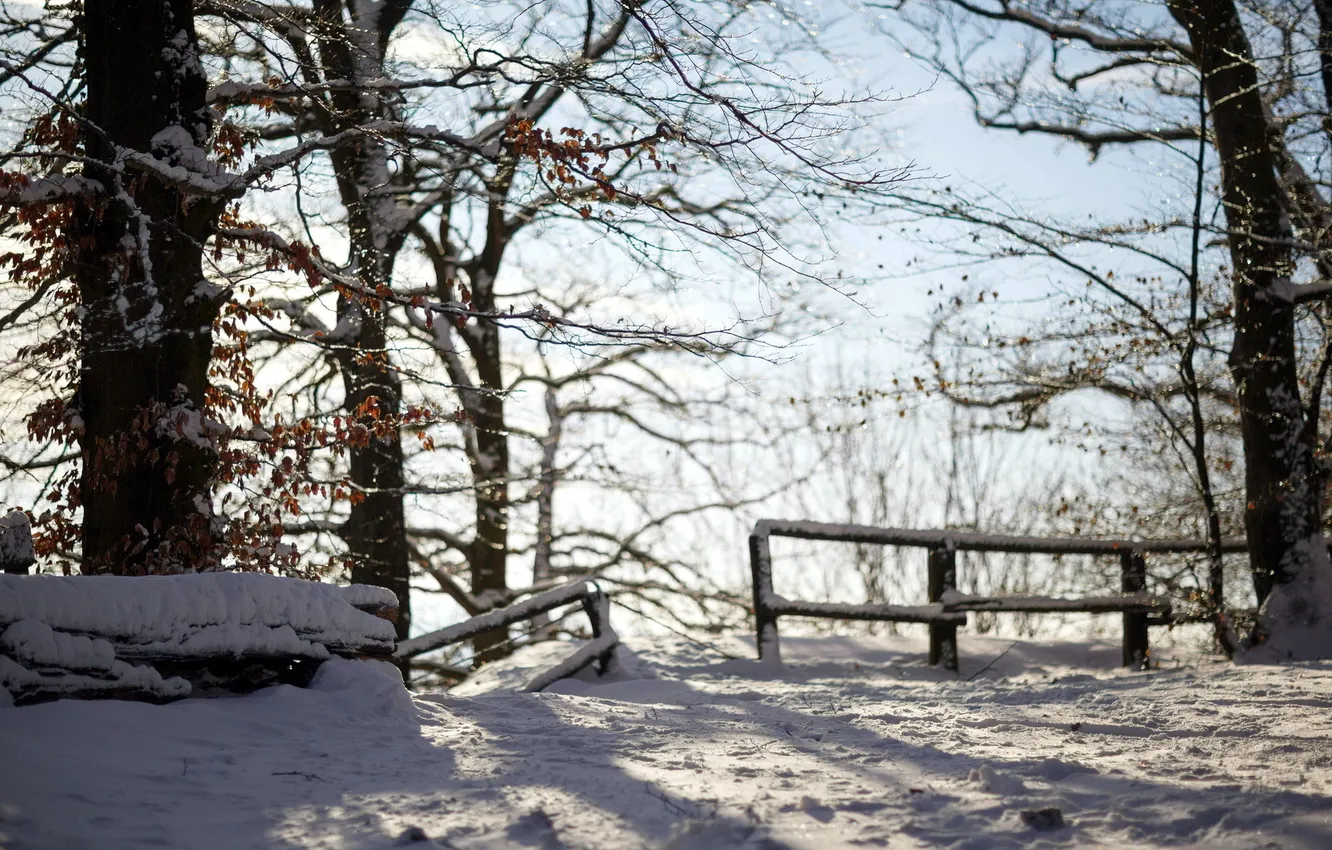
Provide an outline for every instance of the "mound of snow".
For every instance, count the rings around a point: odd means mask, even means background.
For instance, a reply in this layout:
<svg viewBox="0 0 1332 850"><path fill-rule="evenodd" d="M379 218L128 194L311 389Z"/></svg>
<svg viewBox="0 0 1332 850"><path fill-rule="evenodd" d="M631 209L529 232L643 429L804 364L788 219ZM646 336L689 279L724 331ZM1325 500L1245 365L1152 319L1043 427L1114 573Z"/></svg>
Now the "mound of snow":
<svg viewBox="0 0 1332 850"><path fill-rule="evenodd" d="M385 661L332 658L319 666L307 690L328 695L349 713L388 716L411 717L415 714L414 704L404 685L401 673L397 667Z"/></svg>
<svg viewBox="0 0 1332 850"><path fill-rule="evenodd" d="M0 566L28 567L35 562L35 558L29 518L22 510L14 510L0 518Z"/></svg>

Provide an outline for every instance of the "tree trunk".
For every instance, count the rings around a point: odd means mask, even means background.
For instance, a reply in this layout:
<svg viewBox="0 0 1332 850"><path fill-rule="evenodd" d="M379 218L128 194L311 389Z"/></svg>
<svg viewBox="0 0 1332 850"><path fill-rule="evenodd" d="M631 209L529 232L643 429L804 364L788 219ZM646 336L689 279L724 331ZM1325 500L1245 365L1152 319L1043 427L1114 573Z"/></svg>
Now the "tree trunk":
<svg viewBox="0 0 1332 850"><path fill-rule="evenodd" d="M509 448L505 420L501 352L499 327L491 320L478 319L476 329L477 345L473 347L480 387L476 397L475 428L477 451L472 463L476 500L476 533L472 543L470 563L471 593L481 598L503 593L508 589L507 575L509 500L508 486L509 464ZM508 654L506 628L481 634L473 640L474 663L478 665ZM494 310L493 285L478 282L474 295L474 307L480 311Z"/></svg>
<svg viewBox="0 0 1332 850"><path fill-rule="evenodd" d="M411 565L404 510L404 455L397 421L402 412L401 380L389 361L385 305L370 305L367 298L343 296L338 303L338 326L355 328L355 336L338 357L345 390L344 408L353 420L372 432L367 442L355 442L349 449L349 479L355 496L349 517L339 533L350 550L352 581L391 589L400 600L396 628L399 639L407 638L411 623L410 590ZM350 254L347 270L372 295L391 282L395 259L405 240L398 203L390 192L389 153L383 141L367 135L353 144L339 147L331 152L341 199L347 213ZM330 0L317 0L315 7L321 19L320 51L326 77L368 84L384 79L384 53L391 30L401 21L409 3L395 0L373 7L347 6L348 21L343 19L344 5ZM392 105L374 91L355 87L332 92L332 108L324 114L325 131L330 134L394 117ZM391 428L376 427L382 419L394 422Z"/></svg>
<svg viewBox="0 0 1332 850"><path fill-rule="evenodd" d="M500 329L493 320L478 318L456 325L446 320L436 320L432 329L436 349L451 380L465 416L457 419L472 477L476 531L470 542L456 544L469 566L470 593L486 606L493 606L507 590L509 448L505 420ZM498 269L507 238L499 203L504 193L493 188L486 247L479 258L465 265L474 310L481 312L495 310L494 270ZM423 232L419 234L435 268L437 296L442 303L455 302L460 268L456 262L457 248L449 243L449 202L444 202L437 243ZM479 635L472 640L475 666L502 656L510 649L506 627ZM466 367L456 343L461 338L476 367L476 382Z"/></svg>
<svg viewBox="0 0 1332 850"><path fill-rule="evenodd" d="M1332 648L1311 646L1304 634L1309 628L1328 629L1332 619L1332 579L1321 531L1323 488L1312 443L1306 434L1296 358L1294 308L1289 290L1293 233L1283 206L1283 195L1250 47L1233 0L1170 1L1171 14L1187 30L1196 62L1204 74L1215 140L1222 168L1222 187L1233 270L1234 340L1229 362L1238 390L1242 439L1245 453L1246 534L1257 596L1263 608L1253 641L1284 657L1303 652L1321 652Z"/></svg>
<svg viewBox="0 0 1332 850"><path fill-rule="evenodd" d="M90 159L84 173L106 185L107 195L99 205L78 210L71 225L72 273L80 291L82 363L75 412L82 420L80 497L83 509L84 571L132 574L194 570L214 564L211 499L217 456L213 427L203 416L212 344L212 325L222 299L204 283L201 252L215 225L220 204L188 197L148 176L112 172L98 163L114 161L119 150L132 149L189 168L198 148L207 148L212 119L205 103L206 79L198 59L192 5L188 0L86 0L80 29L87 84L84 143Z"/></svg>
<svg viewBox="0 0 1332 850"><path fill-rule="evenodd" d="M353 582L378 586L392 590L400 601L396 629L399 640L408 638L410 627L410 564L406 533L403 493L404 481L404 457L398 428L394 425L389 436L373 437L376 416L366 415L357 418L372 434L364 445L357 444L350 447L350 480L357 499L351 506L349 516L341 530L352 560L351 578ZM342 372L346 389L346 410L353 412L372 399L382 414L397 416L401 409L401 386L397 375L388 369L344 358ZM385 329L382 314L363 315L356 353L383 352L385 348Z"/></svg>

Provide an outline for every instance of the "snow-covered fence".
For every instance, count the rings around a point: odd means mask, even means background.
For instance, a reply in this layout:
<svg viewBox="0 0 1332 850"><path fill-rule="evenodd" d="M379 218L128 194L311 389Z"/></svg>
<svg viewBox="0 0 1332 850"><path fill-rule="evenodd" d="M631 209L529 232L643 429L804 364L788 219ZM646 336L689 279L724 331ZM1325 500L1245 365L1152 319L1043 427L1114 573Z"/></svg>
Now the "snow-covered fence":
<svg viewBox="0 0 1332 850"><path fill-rule="evenodd" d="M307 684L319 664L333 656L390 660L395 644L396 598L392 591L363 585L340 586L252 573L213 573L197 575L125 577L99 576L0 575L0 685L20 704L71 696L170 701L204 687L243 691L275 683Z"/></svg>
<svg viewBox="0 0 1332 850"><path fill-rule="evenodd" d="M957 531L901 529L819 523L760 520L749 537L758 657L781 661L777 621L783 615L823 618L928 623L930 631L929 663L958 670L956 627L966 624L968 611L1039 613L1071 612L1122 613L1124 628L1123 664L1137 669L1146 665L1149 651L1148 627L1173 623L1170 601L1147 594L1145 554L1205 551L1206 541L1189 539L1133 540L1028 537ZM804 539L921 548L928 549L928 604L919 606L825 603L788 600L774 592L769 538L773 536ZM958 592L956 552L960 550L1027 554L1119 556L1121 564L1121 595L1069 599L1037 596L973 596ZM1244 540L1226 540L1223 551L1244 551Z"/></svg>
<svg viewBox="0 0 1332 850"><path fill-rule="evenodd" d="M534 678L524 689L530 692L541 691L557 680L571 676L595 662L603 674L613 667L618 637L609 624L609 597L591 580L581 580L536 595L522 602L477 616L463 622L400 643L395 654L396 659L405 660L458 643L483 633L527 620L554 609L580 602L589 620L592 639L559 664Z"/></svg>

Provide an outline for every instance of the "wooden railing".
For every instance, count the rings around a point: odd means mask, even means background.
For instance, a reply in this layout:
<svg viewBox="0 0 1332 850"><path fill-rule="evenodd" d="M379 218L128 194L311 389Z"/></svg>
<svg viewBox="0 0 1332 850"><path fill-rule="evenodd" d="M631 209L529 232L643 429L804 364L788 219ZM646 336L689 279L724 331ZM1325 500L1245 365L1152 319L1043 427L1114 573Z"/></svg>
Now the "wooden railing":
<svg viewBox="0 0 1332 850"><path fill-rule="evenodd" d="M806 522L759 520L749 538L758 658L780 661L778 617L788 616L877 621L928 623L930 633L929 664L958 670L957 628L967 623L967 612L1053 613L1058 612L1122 613L1124 626L1123 665L1143 669L1149 664L1149 626L1173 623L1170 601L1147 593L1145 556L1149 553L1185 553L1206 551L1207 542L1193 539L1133 540L1028 537L959 531L898 529ZM928 549L928 604L913 606L825 603L790 600L774 592L769 538L774 536L792 538ZM1063 555L1119 556L1121 567L1121 595L1072 598L1035 596L974 596L958 592L957 551ZM1230 539L1223 542L1224 552L1245 551L1244 540Z"/></svg>
<svg viewBox="0 0 1332 850"><path fill-rule="evenodd" d="M557 680L571 676L595 662L603 674L613 667L618 637L610 626L609 613L609 598L592 580L581 580L536 595L510 606L482 614L460 623L399 643L394 657L405 660L458 643L486 632L528 620L553 609L580 602L589 621L592 639L559 664L535 677L524 689L529 692L541 691Z"/></svg>

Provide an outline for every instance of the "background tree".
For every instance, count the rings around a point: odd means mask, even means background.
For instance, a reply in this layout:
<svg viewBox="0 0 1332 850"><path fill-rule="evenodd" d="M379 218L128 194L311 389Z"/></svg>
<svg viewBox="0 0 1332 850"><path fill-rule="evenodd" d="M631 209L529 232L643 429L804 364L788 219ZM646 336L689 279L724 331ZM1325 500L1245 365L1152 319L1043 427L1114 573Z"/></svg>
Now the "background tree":
<svg viewBox="0 0 1332 850"><path fill-rule="evenodd" d="M209 153L216 139L190 3L171 2L132 7L93 1L62 24L22 24L14 14L10 34L32 49L23 63L7 64L5 82L38 104L38 118L4 159L21 167L5 174L9 232L31 247L4 256L14 276L36 290L8 316L11 324L44 297L54 297L65 326L28 351L54 365L56 396L32 413L28 426L34 437L79 445L78 471L64 473L59 494L82 509L81 540L88 570L133 573L210 569L221 561L212 497L217 477L220 427L209 417L213 331L229 292L204 280L204 246L215 234L226 205L268 172L264 163L244 173L226 172ZM36 81L43 62L67 72L55 89ZM78 37L80 64L71 64L64 49ZM67 524L54 535L55 546L68 543L72 530Z"/></svg>
<svg viewBox="0 0 1332 850"><path fill-rule="evenodd" d="M122 182L108 197L125 207L124 221L86 216L110 260L76 260L115 284L78 307L58 285L69 273L62 245L88 248L77 231L45 257L53 284L44 284L25 251L9 257L36 291L18 303L10 327L36 339L23 353L25 374L36 375L65 344L58 323L140 341L133 323L169 321L170 360L195 370L135 403L116 390L128 432L85 439L84 463L60 448L96 417L104 381L146 380L156 372L123 362L73 387L52 384L32 427L39 453L13 463L26 473L50 463L52 511L41 515L43 550L77 564L91 555L72 522L95 523L94 487L124 509L144 487L184 511L181 518L138 516L129 543L151 561L142 570L253 567L313 573L319 566L281 539L284 532L337 532L355 579L394 587L403 602L402 634L409 628L409 560L422 560L421 541L446 543L465 563L471 581L454 597L476 609L511 599L510 558L530 554L537 580L637 564L622 586L666 612L663 594L682 591L713 626L709 597L738 602L692 575L669 538L680 521L754 498L733 492L716 468L729 446L753 442L759 428L721 437L690 419L700 411L740 410L723 392L677 385L671 361L731 358L756 349L754 338L781 323L766 316L751 324L687 309L670 294L701 247L733 269L818 282L814 267L792 251L784 226L797 215L818 223L797 187L848 197L883 190L898 174L837 152L858 112L876 98L828 96L793 71L782 50L813 50L808 31L758 49L746 46L753 10L550 3L524 11L480 10L469 20L428 5L253 4L181 4L163 30L188 79L187 116L164 128L137 121L138 149L122 143L100 160L82 152L100 138L83 87L106 68L87 70L62 51L95 20L76 14L59 30L29 21L14 24L36 59L5 78L37 105L32 132L15 142L9 160L35 162L50 172L34 192L32 175L13 175L12 204L61 213L102 188L72 178L85 167ZM551 258L550 236L593 228L617 246L599 294L504 271L516 243ZM460 449L474 521L449 530L436 521L409 537L406 500L459 489L422 460L436 442ZM666 496L624 461L643 440L677 453L689 496ZM631 509L609 523L556 508L557 485L620 493ZM151 211L164 219L159 234L132 204L155 181L170 190ZM41 245L54 225L27 217L10 231ZM511 397L535 389L540 419L505 411ZM97 542L112 569L141 569ZM170 268L181 277L165 292L151 275ZM522 538L510 528L515 510L531 514ZM107 469L138 477L123 486L102 480ZM405 433L418 436L425 454L403 452ZM437 410L445 410L456 436L443 440ZM398 273L406 249L422 278ZM482 659L505 639L494 634L477 646ZM444 62L420 45L445 40ZM617 426L635 435L612 447ZM119 329L109 305L130 318Z"/></svg>
<svg viewBox="0 0 1332 850"><path fill-rule="evenodd" d="M1325 442L1319 437L1326 358L1324 313L1327 203L1321 171L1327 140L1320 123L1327 112L1327 93L1315 85L1327 56L1319 50L1323 24L1312 5L1225 0L1195 4L1066 3L1060 0L1022 5L951 0L944 4L899 3L888 6L916 31L905 41L917 55L971 97L979 123L998 130L1049 135L1083 144L1094 155L1119 146L1163 145L1196 159L1187 144L1203 137L1218 168L1207 172L1208 201L1199 210L1199 227L1228 257L1205 256L1201 271L1190 269L1188 241L1197 228L1185 209L1158 220L1109 222L1088 228L1060 227L1021 216L999 221L997 253L1043 254L1089 279L1132 321L1158 325L1150 336L1206 359L1226 348L1244 454L1243 514L1255 591L1264 613L1253 638L1278 654L1320 651L1327 626L1332 575L1322 541ZM1206 307L1206 279L1216 274L1231 284L1223 332L1212 331L1219 314L1192 313L1192 303ZM1112 276L1091 269L1100 248L1127 250L1141 259ZM1090 364L1067 388L1094 386L1111 366ZM1019 410L1037 411L1059 391L1054 388L1014 401ZM1200 408L1219 395L1200 386L1192 401L1186 388L1173 397ZM1025 33L1018 53L999 50L999 38ZM969 206L960 198L934 203L946 213ZM1206 103L1207 131L1200 130L1198 102ZM1131 343L1130 327L1120 324L1121 344ZM1214 359L1197 367L1205 375L1215 374ZM1182 359L1169 364L1179 383ZM1150 405L1156 390L1136 394ZM1134 293L1123 281L1142 283Z"/></svg>
<svg viewBox="0 0 1332 850"><path fill-rule="evenodd" d="M375 528L397 529L399 511L408 521L403 537L379 535L401 593L411 557L471 614L512 598L509 560L530 553L538 582L556 570L551 561L571 557L558 571L570 575L632 560L657 571L683 566L644 547L646 531L735 503L697 450L715 438L664 432L631 410L636 404L678 413L694 407L689 394L662 378L647 361L678 356L730 357L742 351L761 326L737 327L717 335L665 330L665 323L616 323L635 308L621 283L574 293L531 281L551 276L539 267L506 271L516 250L538 251L556 235L572 246L591 228L615 242L604 273L677 285L683 268L671 255L702 245L720 261L766 263L809 278L810 268L785 249L781 223L801 209L777 191L783 186L820 184L829 194L878 191L896 176L823 154L822 145L842 132L853 100L825 97L782 65L736 48L749 18L736 9L702 13L627 4L588 7L551 3L464 21L426 4L360 22L342 11L217 6L216 51L233 79L215 87L213 97L260 139L299 139L312 128L328 139L340 131L320 115L370 121L367 104L380 116L380 134L355 138L358 152L377 146L375 175L366 178L328 149L340 209L304 205L302 222L327 215L376 252L388 298L371 343L348 336L368 319L327 314L326 294L317 290L272 297L266 302L290 323L262 334L283 347L315 345L326 355L308 360L299 382L309 410L329 410L323 378L370 368L398 389L359 397L343 389L344 406L390 422L407 394L431 410L454 410L455 437L432 431L427 444L444 450L412 459L398 448L362 470L379 470L375 479L359 476L354 449L349 479L353 513L388 512ZM711 496L644 512L644 526L611 532L575 521L576 534L560 529L552 507L555 485L587 474L556 462L567 424L590 417L619 421L644 439L675 448L714 486ZM361 557L347 535L351 518L313 506L289 531L342 537L354 562ZM440 71L434 55L393 53L397 39L442 33L463 46ZM506 409L512 393L540 385L545 426L523 425ZM324 27L329 42L366 55L332 68L313 33ZM466 589L432 559L442 542L469 574ZM291 174L295 186L319 187L322 167L312 159ZM513 536L515 510L534 506L530 543ZM462 493L471 497L470 524L444 526ZM514 443L540 446L528 469L514 468ZM439 113L457 116L444 143L426 122ZM467 465L463 472L433 461L457 447ZM336 93L369 86L373 93L340 108ZM573 389L591 397L594 386L612 394L608 401L562 400ZM632 473L622 468L601 477L611 489L623 489ZM351 244L343 276L368 267ZM577 365L557 372L548 369L555 351ZM440 322L437 304L453 305L461 320ZM505 639L498 633L478 642L480 657ZM493 47L500 33L517 45L510 54ZM374 206L369 224L357 220L356 205ZM401 263L402 251L421 251L422 263ZM284 370L293 363L284 353L272 361ZM378 35L335 33L371 27ZM778 97L756 98L759 85ZM548 317L545 329L523 323ZM450 509L423 508L442 500ZM461 138L471 155L458 156Z"/></svg>

